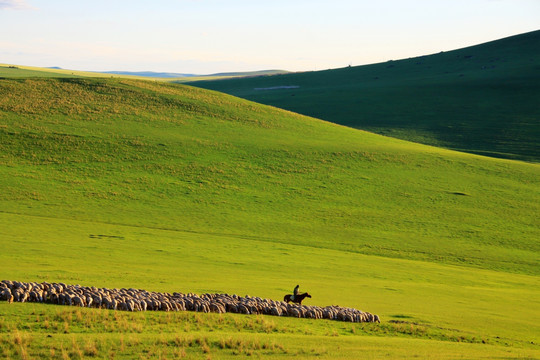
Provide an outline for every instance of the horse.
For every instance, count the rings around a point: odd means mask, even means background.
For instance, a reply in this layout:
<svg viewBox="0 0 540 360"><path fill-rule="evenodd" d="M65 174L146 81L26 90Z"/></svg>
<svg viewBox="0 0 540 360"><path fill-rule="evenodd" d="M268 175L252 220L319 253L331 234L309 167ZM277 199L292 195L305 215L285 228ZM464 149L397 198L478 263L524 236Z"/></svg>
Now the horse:
<svg viewBox="0 0 540 360"><path fill-rule="evenodd" d="M311 296L308 292L300 294L294 296L294 300L292 299L293 295L292 294L288 294L284 296L284 301L287 303L291 302L302 305L301 304L302 302L306 297L311 298Z"/></svg>

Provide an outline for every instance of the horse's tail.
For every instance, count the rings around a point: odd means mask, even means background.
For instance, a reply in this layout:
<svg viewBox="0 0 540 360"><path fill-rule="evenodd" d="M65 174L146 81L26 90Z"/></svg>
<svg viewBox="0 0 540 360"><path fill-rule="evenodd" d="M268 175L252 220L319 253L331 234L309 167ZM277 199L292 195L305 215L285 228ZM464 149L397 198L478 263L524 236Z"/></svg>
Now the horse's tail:
<svg viewBox="0 0 540 360"><path fill-rule="evenodd" d="M290 300L290 294L289 296L288 294L284 296L284 300L283 301L288 303Z"/></svg>

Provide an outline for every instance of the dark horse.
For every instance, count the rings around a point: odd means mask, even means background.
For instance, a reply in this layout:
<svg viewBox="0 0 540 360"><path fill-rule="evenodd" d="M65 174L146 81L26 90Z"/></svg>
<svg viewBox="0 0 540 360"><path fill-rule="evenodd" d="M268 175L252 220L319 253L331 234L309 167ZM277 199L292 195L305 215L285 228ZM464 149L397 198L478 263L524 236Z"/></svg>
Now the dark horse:
<svg viewBox="0 0 540 360"><path fill-rule="evenodd" d="M299 294L294 297L294 301L292 298L293 295L289 294L288 294L284 296L284 301L288 303L292 301L293 303L300 304L300 306L302 302L306 297L311 298L311 295L308 293L302 293L304 294Z"/></svg>

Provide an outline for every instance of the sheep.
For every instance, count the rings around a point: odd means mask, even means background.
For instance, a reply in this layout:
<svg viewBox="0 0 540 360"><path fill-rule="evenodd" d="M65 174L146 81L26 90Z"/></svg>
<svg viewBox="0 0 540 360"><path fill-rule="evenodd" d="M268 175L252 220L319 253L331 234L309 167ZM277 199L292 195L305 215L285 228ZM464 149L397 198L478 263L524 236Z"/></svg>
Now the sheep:
<svg viewBox="0 0 540 360"><path fill-rule="evenodd" d="M13 282L9 280L3 280L0 282L0 286L7 288L9 288L11 290L13 286Z"/></svg>
<svg viewBox="0 0 540 360"><path fill-rule="evenodd" d="M47 302L55 304L101 308L128 311L191 311L223 313L227 312L247 314L260 314L278 316L287 316L355 322L375 322L380 323L380 316L356 309L342 307L335 305L325 307L298 305L247 295L243 297L233 294L216 294L205 293L200 296L192 293L160 293L131 288L113 289L90 287L86 287L79 285L67 285L63 283L28 283L6 280L1 280L0 285L0 300L23 302Z"/></svg>
<svg viewBox="0 0 540 360"><path fill-rule="evenodd" d="M0 291L0 300L8 300L12 295L11 291L7 286L5 289L4 287L1 293Z"/></svg>
<svg viewBox="0 0 540 360"><path fill-rule="evenodd" d="M88 296L92 299L91 303L90 301L88 301L92 306L97 308L101 308L102 304L102 299L101 295L97 294L95 294Z"/></svg>
<svg viewBox="0 0 540 360"><path fill-rule="evenodd" d="M210 311L212 312L221 313L225 313L225 308L220 304L216 302L214 302L210 304Z"/></svg>
<svg viewBox="0 0 540 360"><path fill-rule="evenodd" d="M237 307L239 313L245 314L249 315L250 314L250 310L244 305L243 304L239 304Z"/></svg>
<svg viewBox="0 0 540 360"><path fill-rule="evenodd" d="M14 291L12 291L12 295L14 296L14 300L17 302L25 302L28 298L28 293L26 293L24 289L20 287L16 287Z"/></svg>
<svg viewBox="0 0 540 360"><path fill-rule="evenodd" d="M301 316L301 314L298 309L294 308L291 308L290 310L286 312L288 315L289 316L296 317L300 318Z"/></svg>
<svg viewBox="0 0 540 360"><path fill-rule="evenodd" d="M160 310L165 311L170 311L170 308L168 302L164 301L162 302L161 303Z"/></svg>
<svg viewBox="0 0 540 360"><path fill-rule="evenodd" d="M118 301L117 308L119 310L124 311L128 311L127 304L123 301L119 302Z"/></svg>
<svg viewBox="0 0 540 360"><path fill-rule="evenodd" d="M131 312L135 311L135 309L134 302L132 300L128 300L125 302L124 303L127 311L131 311Z"/></svg>
<svg viewBox="0 0 540 360"><path fill-rule="evenodd" d="M186 311L186 308L185 301L181 299L179 299L175 301L176 304L180 312L181 311Z"/></svg>
<svg viewBox="0 0 540 360"><path fill-rule="evenodd" d="M282 309L275 306L271 308L270 309L270 314L276 316L282 316L283 314L282 310L280 310Z"/></svg>
<svg viewBox="0 0 540 360"><path fill-rule="evenodd" d="M226 306L226 311L229 312L233 313L237 313L239 312L238 309L237 305L236 305L233 303L227 303Z"/></svg>
<svg viewBox="0 0 540 360"><path fill-rule="evenodd" d="M85 307L85 304L83 299L79 296L75 295L76 296L71 297L71 303L74 307L75 306Z"/></svg>
<svg viewBox="0 0 540 360"><path fill-rule="evenodd" d="M41 302L42 298L40 294L35 290L33 290L29 292L29 301L34 302Z"/></svg>

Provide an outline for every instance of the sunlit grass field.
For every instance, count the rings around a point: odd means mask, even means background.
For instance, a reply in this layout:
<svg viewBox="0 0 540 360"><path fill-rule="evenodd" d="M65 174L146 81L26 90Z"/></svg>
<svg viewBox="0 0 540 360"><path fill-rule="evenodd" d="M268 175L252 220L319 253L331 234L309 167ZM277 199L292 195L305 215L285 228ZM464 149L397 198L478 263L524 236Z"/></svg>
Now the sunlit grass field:
<svg viewBox="0 0 540 360"><path fill-rule="evenodd" d="M487 158L415 144L358 131L213 92L179 85L122 79L36 79L0 80L0 209L1 277L15 280L61 282L102 287L136 287L155 291L222 292L280 299L298 283L313 296L306 304L351 306L380 315L381 325L252 316L204 314L121 314L98 310L65 308L49 305L0 303L0 337L2 353L8 358L37 357L111 357L200 357L223 358L249 354L263 357L380 358L432 357L447 358L539 357L540 310L539 251L539 165Z"/></svg>
<svg viewBox="0 0 540 360"><path fill-rule="evenodd" d="M402 323L364 324L339 323L335 324L314 320L228 314L172 313L131 313L81 308L66 308L32 304L16 304L9 306L1 304L0 309L5 310L5 315L0 321L0 329L8 329L10 333L0 338L4 358L154 358L236 358L240 357L273 358L354 358L443 358L448 359L465 357L479 359L506 358L532 358L538 353L529 346L509 344L507 339L480 338L450 330L440 330L424 325Z"/></svg>

